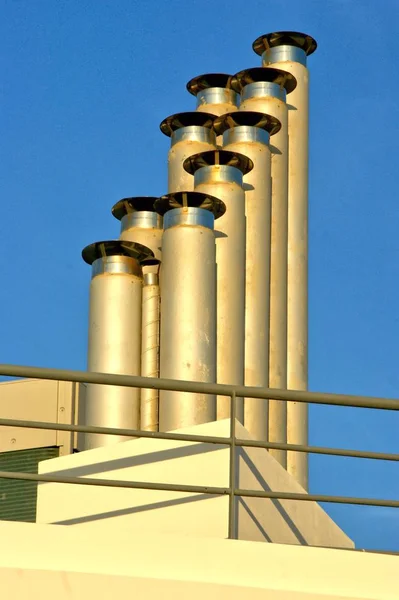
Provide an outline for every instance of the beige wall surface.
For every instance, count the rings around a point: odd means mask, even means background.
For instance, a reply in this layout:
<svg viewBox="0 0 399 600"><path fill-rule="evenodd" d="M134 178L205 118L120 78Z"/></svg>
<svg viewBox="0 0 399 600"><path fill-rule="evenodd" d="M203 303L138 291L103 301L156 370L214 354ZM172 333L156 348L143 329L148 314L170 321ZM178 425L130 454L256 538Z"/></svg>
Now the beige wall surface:
<svg viewBox="0 0 399 600"><path fill-rule="evenodd" d="M346 550L338 550L204 538L195 538L186 536L140 535L131 530L117 528L109 535L104 536L103 532L75 527L22 523L0 522L0 597L8 600L19 599L41 600L54 599L121 598L132 597L132 593L142 593L147 598L239 598L281 600L331 600L335 599L394 600L399 599L399 557Z"/></svg>
<svg viewBox="0 0 399 600"><path fill-rule="evenodd" d="M0 383L0 418L57 422L58 381L23 380L4 382ZM0 452L50 446L55 446L57 437L56 432L52 431L6 427L0 429Z"/></svg>
<svg viewBox="0 0 399 600"><path fill-rule="evenodd" d="M228 534L228 497L199 494L58 484L39 484L37 521L41 523L56 523L106 531L117 526L129 528L137 532L150 532L226 538ZM149 482L228 487L229 481L229 447L210 444L150 439L136 439L76 454L41 462L39 472L61 475ZM237 498L235 507L238 538L244 540L339 547L353 547L353 543L317 503L286 500L273 500L254 498ZM306 492L265 449L248 448L236 450L239 455L237 485L243 489ZM226 437L229 433L230 420L223 420L180 430L185 433ZM237 435L242 438L250 438L247 431L237 422Z"/></svg>
<svg viewBox="0 0 399 600"><path fill-rule="evenodd" d="M78 400L84 398L86 385L60 381L24 379L4 382L0 382L0 418L36 421L54 423L73 424L77 423L79 407L83 403ZM70 454L77 447L81 445L81 436L70 432L16 427L1 427L0 432L0 452L4 452L34 448L56 446L60 447L60 455Z"/></svg>
<svg viewBox="0 0 399 600"><path fill-rule="evenodd" d="M15 569L0 569L0 595L8 600L60 600L83 600L94 599L98 600L123 599L137 597L158 600L221 600L227 598L231 600L307 600L344 600L344 596L328 595L276 590L270 590L195 582L170 581L129 577L122 577L61 571L42 571Z"/></svg>

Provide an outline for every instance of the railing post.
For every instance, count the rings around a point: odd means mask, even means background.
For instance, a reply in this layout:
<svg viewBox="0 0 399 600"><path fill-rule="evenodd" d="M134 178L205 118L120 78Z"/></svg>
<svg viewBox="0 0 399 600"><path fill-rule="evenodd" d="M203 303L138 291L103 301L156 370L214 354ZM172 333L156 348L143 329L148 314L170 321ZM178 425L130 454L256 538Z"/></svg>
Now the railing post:
<svg viewBox="0 0 399 600"><path fill-rule="evenodd" d="M234 390L231 394L230 421L230 436L229 440L230 444L229 469L229 510L228 514L229 520L229 526L228 535L229 539L236 539L237 534L236 529L236 514L235 499L236 477L236 433L235 429L236 419L236 394Z"/></svg>

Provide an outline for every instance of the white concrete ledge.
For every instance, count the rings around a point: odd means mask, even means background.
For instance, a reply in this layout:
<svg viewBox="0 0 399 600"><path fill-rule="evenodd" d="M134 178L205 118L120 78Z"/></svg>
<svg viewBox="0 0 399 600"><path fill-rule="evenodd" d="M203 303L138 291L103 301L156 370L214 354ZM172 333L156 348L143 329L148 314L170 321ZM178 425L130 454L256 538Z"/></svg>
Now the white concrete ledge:
<svg viewBox="0 0 399 600"><path fill-rule="evenodd" d="M159 535L139 535L118 527L104 537L104 531L74 527L6 522L0 522L0 597L9 600L28 598L32 600L77 600L91 598L126 598L139 591L146 598L216 598L283 600L344 600L397 600L399 596L399 557L346 550L339 550L205 538Z"/></svg>

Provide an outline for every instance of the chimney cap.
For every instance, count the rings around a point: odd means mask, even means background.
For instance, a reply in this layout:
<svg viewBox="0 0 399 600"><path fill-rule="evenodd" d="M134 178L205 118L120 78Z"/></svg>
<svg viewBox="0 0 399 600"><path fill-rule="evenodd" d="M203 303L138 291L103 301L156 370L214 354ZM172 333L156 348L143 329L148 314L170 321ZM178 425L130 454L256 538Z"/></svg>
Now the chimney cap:
<svg viewBox="0 0 399 600"><path fill-rule="evenodd" d="M232 75L224 73L210 73L206 74L199 75L191 79L186 85L187 91L193 95L197 95L199 92L209 88L225 88L230 89L230 82Z"/></svg>
<svg viewBox="0 0 399 600"><path fill-rule="evenodd" d="M85 262L90 265L97 259L107 256L125 256L135 259L141 263L142 261L154 257L154 253L150 249L143 245L137 243L120 240L111 240L107 241L101 241L93 243L85 247L82 252L82 257Z"/></svg>
<svg viewBox="0 0 399 600"><path fill-rule="evenodd" d="M267 131L271 135L276 134L281 128L281 122L276 117L263 113L252 111L236 111L219 116L215 121L213 127L216 135L220 135L229 129L239 126L247 126L256 127Z"/></svg>
<svg viewBox="0 0 399 600"><path fill-rule="evenodd" d="M150 257L144 259L140 261L140 263L143 267L146 266L156 266L161 264L161 260L158 259L150 256Z"/></svg>
<svg viewBox="0 0 399 600"><path fill-rule="evenodd" d="M204 209L210 211L216 219L220 217L225 213L226 209L225 203L221 200L211 195L199 192L189 191L180 191L182 192L169 193L159 198L156 203L156 209L159 214L163 216L167 212L172 209L181 208L185 206Z"/></svg>
<svg viewBox="0 0 399 600"><path fill-rule="evenodd" d="M293 91L296 87L297 81L294 75L284 70L272 67L255 67L240 71L233 76L231 82L231 86L236 92L240 92L247 85L256 82L268 82L275 83L283 87L287 94Z"/></svg>
<svg viewBox="0 0 399 600"><path fill-rule="evenodd" d="M290 31L282 31L280 32L275 32L261 35L254 41L252 46L255 53L261 55L270 47L274 47L284 45L291 45L300 48L305 51L307 56L313 53L317 47L317 43L315 39L309 35L300 32Z"/></svg>
<svg viewBox="0 0 399 600"><path fill-rule="evenodd" d="M197 126L211 129L216 116L212 114L204 112L192 111L186 112L178 113L171 115L163 120L160 125L160 129L165 135L170 137L173 133L175 131L181 128L189 126Z"/></svg>
<svg viewBox="0 0 399 600"><path fill-rule="evenodd" d="M240 170L244 175L251 171L254 165L251 159L241 153L223 150L210 150L192 155L185 160L183 164L184 169L189 173L193 175L198 169L209 166L221 165L234 167Z"/></svg>
<svg viewBox="0 0 399 600"><path fill-rule="evenodd" d="M154 204L158 197L156 196L139 196L137 197L132 197L124 198L120 200L113 206L111 210L112 214L116 219L120 220L127 214L134 212L144 211L148 211L155 212Z"/></svg>

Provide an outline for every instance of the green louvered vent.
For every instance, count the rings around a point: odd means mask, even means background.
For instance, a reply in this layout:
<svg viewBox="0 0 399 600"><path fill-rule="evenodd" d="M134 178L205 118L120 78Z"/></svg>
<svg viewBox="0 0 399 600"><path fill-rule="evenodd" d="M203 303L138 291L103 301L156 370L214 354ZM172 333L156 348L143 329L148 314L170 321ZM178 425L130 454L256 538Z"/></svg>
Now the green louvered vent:
<svg viewBox="0 0 399 600"><path fill-rule="evenodd" d="M31 522L35 522L36 518L37 482L0 479L0 520L5 520ZM9 471L31 473L38 474L38 462L59 456L59 447L48 447L46 448L37 448L15 451L0 453L0 471Z"/></svg>

